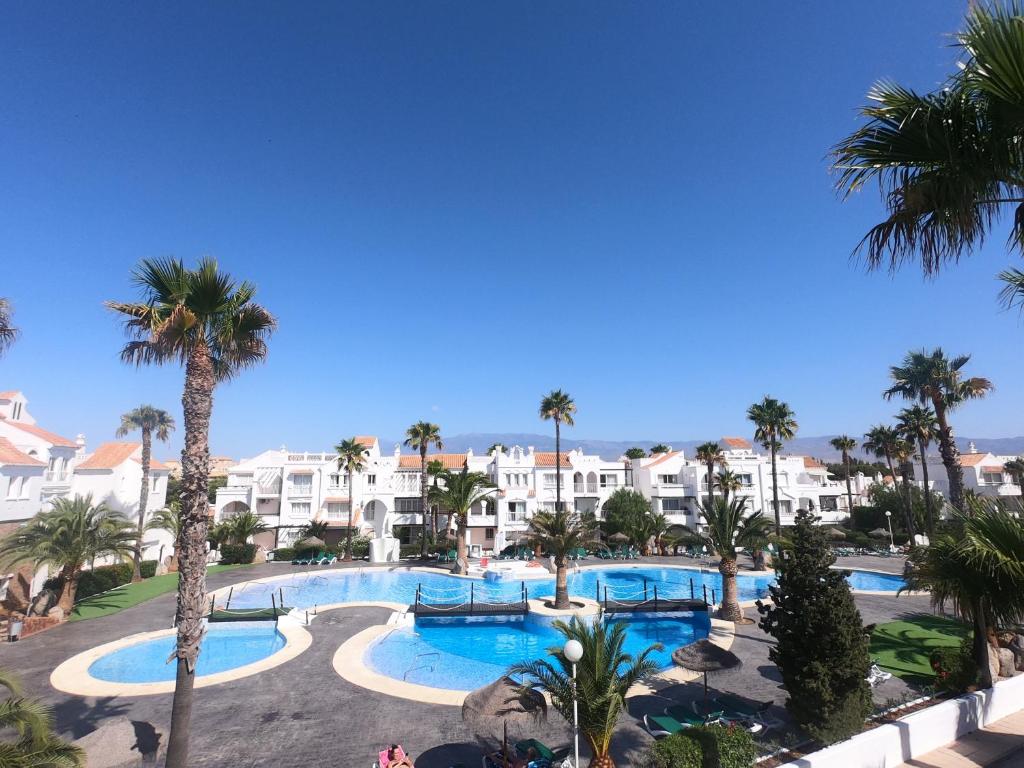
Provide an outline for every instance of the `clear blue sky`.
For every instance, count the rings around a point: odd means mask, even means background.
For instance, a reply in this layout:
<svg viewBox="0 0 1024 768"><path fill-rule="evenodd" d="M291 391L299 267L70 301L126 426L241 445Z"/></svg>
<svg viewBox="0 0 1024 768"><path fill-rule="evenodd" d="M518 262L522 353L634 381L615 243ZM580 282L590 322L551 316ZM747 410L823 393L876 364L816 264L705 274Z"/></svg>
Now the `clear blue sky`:
<svg viewBox="0 0 1024 768"><path fill-rule="evenodd" d="M117 361L122 331L100 302L134 296L128 273L142 256L215 254L225 269L259 283L259 298L281 321L267 363L217 391L212 450L238 456L281 445L318 451L355 432L397 437L415 419L434 419L449 434L471 431L548 431L535 417L540 395L561 386L578 400L578 437L671 439L750 433L744 409L767 392L791 402L804 434L860 433L896 408L880 399L888 367L910 348L933 344L974 355L970 371L993 378L998 392L955 417L960 434L1003 437L1022 433L1021 321L997 307L995 273L1010 261L1001 232L975 257L930 283L910 269L894 279L850 265L850 251L881 210L874 192L842 205L831 190L827 148L857 125L855 110L874 79L891 77L925 90L937 86L956 60L947 35L959 26L963 4L930 0L776 3L410 2L8 4L0 12L0 292L12 299L24 336L0 365L0 389L24 389L41 424L67 435L84 432L92 444L111 438L121 412L146 401L180 414L180 370L131 370Z"/></svg>

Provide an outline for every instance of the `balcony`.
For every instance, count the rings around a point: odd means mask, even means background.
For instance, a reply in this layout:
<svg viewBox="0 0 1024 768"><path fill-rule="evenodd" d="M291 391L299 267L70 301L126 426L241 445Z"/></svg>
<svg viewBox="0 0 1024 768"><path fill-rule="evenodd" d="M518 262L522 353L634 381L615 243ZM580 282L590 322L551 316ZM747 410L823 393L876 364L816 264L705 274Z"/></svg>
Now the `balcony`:
<svg viewBox="0 0 1024 768"><path fill-rule="evenodd" d="M288 493L289 497L308 497L312 496L313 487L311 485L290 485L288 488Z"/></svg>
<svg viewBox="0 0 1024 768"><path fill-rule="evenodd" d="M44 484L51 485L55 485L66 484L70 482L69 478L69 474L65 468L61 470L47 470L44 472L43 479Z"/></svg>
<svg viewBox="0 0 1024 768"><path fill-rule="evenodd" d="M259 496L278 496L281 494L282 484L280 480L262 483L254 483L253 486L256 490L256 494Z"/></svg>
<svg viewBox="0 0 1024 768"><path fill-rule="evenodd" d="M290 453L287 457L288 463L320 463L333 461L337 460L337 455L332 453Z"/></svg>
<svg viewBox="0 0 1024 768"><path fill-rule="evenodd" d="M586 483L574 483L574 492L577 494L582 494L586 493L591 494L598 494L598 484L595 482L590 482Z"/></svg>

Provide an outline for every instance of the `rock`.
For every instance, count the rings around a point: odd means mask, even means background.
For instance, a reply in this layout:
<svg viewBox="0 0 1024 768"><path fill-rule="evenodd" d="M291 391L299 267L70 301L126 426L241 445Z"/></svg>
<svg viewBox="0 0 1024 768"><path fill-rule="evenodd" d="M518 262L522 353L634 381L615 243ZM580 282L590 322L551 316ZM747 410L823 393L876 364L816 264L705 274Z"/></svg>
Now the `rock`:
<svg viewBox="0 0 1024 768"><path fill-rule="evenodd" d="M144 756L139 749L135 726L127 717L122 716L106 720L94 731L72 743L86 752L85 768L133 768L143 765Z"/></svg>
<svg viewBox="0 0 1024 768"><path fill-rule="evenodd" d="M168 573L168 569L167 565L163 562L159 562L156 567L155 572L156 576L166 575Z"/></svg>
<svg viewBox="0 0 1024 768"><path fill-rule="evenodd" d="M990 645L986 645L988 652L989 668L991 676L994 680L999 675L1000 667L1000 657L998 651L1003 649L995 649Z"/></svg>
<svg viewBox="0 0 1024 768"><path fill-rule="evenodd" d="M253 559L253 563L259 564L267 562L267 555L266 551L261 547L257 547Z"/></svg>
<svg viewBox="0 0 1024 768"><path fill-rule="evenodd" d="M1015 671L1015 657L1012 651L1007 648L999 648L997 653L999 669L999 675L1002 677L1010 677L1014 675Z"/></svg>
<svg viewBox="0 0 1024 768"><path fill-rule="evenodd" d="M56 619L59 621L63 621L65 617L65 613L63 609L58 606L54 606L47 612L47 617Z"/></svg>
<svg viewBox="0 0 1024 768"><path fill-rule="evenodd" d="M57 597L53 591L44 587L33 599L28 612L28 616L46 616L50 608L55 605L57 601Z"/></svg>

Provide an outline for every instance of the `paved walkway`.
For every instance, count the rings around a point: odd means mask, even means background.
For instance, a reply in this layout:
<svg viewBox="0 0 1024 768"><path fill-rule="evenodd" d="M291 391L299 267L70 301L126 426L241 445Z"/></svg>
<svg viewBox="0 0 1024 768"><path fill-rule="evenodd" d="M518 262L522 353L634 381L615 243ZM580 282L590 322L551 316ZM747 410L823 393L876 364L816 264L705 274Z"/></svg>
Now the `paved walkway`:
<svg viewBox="0 0 1024 768"><path fill-rule="evenodd" d="M1018 768L1024 764L1024 709L944 747L902 764L896 768Z"/></svg>

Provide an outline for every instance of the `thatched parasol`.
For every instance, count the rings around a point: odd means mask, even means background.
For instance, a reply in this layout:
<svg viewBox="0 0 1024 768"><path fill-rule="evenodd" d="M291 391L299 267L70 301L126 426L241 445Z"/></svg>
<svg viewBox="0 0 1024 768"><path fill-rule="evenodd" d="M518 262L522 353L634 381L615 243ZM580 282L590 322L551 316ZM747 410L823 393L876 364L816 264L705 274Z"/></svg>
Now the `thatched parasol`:
<svg viewBox="0 0 1024 768"><path fill-rule="evenodd" d="M842 531L836 528L830 528L825 532L830 538L838 540L846 538L846 534Z"/></svg>
<svg viewBox="0 0 1024 768"><path fill-rule="evenodd" d="M708 673L736 670L742 666L742 660L735 654L728 650L724 649L707 639L703 639L678 648L672 655L673 663L685 669L703 674L704 682L704 699L706 704L708 688L707 677Z"/></svg>
<svg viewBox="0 0 1024 768"><path fill-rule="evenodd" d="M476 733L484 732L496 735L500 729L502 736L502 753L508 760L508 726L528 728L532 728L546 717L547 703L543 695L533 689L522 689L511 677L505 676L492 683L475 690L466 696L462 708L463 719Z"/></svg>
<svg viewBox="0 0 1024 768"><path fill-rule="evenodd" d="M315 536L309 536L297 542L297 546L309 547L312 548L325 546L325 541Z"/></svg>
<svg viewBox="0 0 1024 768"><path fill-rule="evenodd" d="M614 533L608 537L609 542L610 541L624 542L629 541L629 536L621 532Z"/></svg>
<svg viewBox="0 0 1024 768"><path fill-rule="evenodd" d="M868 536L876 538L884 538L889 535L887 531L882 528L876 528L868 533Z"/></svg>

